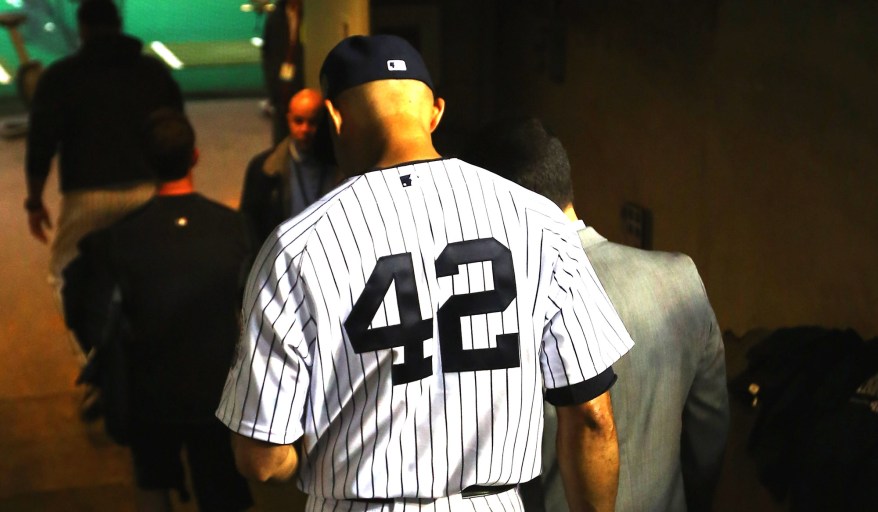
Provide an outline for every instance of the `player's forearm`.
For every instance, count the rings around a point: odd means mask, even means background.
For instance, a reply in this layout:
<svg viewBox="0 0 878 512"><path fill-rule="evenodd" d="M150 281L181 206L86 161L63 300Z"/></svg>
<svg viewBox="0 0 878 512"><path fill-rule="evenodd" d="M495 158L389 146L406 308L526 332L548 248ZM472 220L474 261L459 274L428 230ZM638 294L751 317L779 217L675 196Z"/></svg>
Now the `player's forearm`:
<svg viewBox="0 0 878 512"><path fill-rule="evenodd" d="M608 392L587 403L573 407L557 407L558 423L557 448L560 472L565 486L565 492L570 510L576 512L585 511L612 512L615 508L615 502L618 485L619 457L617 438Z"/></svg>
<svg viewBox="0 0 878 512"><path fill-rule="evenodd" d="M279 445L257 440L237 434L232 435L232 446L235 458L235 463L238 470L245 478L260 482L281 482L290 479L296 471L298 462L296 451L292 445Z"/></svg>

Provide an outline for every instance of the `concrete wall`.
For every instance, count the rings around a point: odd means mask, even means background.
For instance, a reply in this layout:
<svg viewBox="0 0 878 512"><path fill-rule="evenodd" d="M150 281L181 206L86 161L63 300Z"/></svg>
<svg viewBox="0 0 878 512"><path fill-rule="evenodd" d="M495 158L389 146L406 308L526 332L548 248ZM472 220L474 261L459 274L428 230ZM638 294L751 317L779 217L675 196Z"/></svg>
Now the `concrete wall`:
<svg viewBox="0 0 878 512"><path fill-rule="evenodd" d="M564 2L554 15L549 2L531 2L501 11L497 89L498 111L520 110L536 113L556 131L568 149L574 167L577 212L611 239L623 239L619 212L623 202L634 201L654 211L654 248L690 253L698 265L722 327L741 333L751 328L809 324L856 328L863 336L878 336L878 145L878 32L878 6L865 0L840 3L817 0L766 2L751 0L730 2L683 0L656 7L644 0ZM562 81L553 80L553 64L560 58L564 64Z"/></svg>

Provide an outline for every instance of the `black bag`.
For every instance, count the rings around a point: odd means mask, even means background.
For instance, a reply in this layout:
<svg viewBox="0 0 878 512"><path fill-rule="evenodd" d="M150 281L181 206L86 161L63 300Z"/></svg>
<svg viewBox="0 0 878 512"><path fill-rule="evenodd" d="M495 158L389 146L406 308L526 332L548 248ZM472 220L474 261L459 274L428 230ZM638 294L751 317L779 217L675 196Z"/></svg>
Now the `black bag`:
<svg viewBox="0 0 878 512"><path fill-rule="evenodd" d="M118 286L114 289L109 306L106 323L101 336L96 341L89 358L76 383L93 385L100 390L100 405L104 418L106 432L112 440L121 445L127 445L130 439L131 413L130 408L129 367L128 348L132 338L130 324L122 309L121 293Z"/></svg>
<svg viewBox="0 0 878 512"><path fill-rule="evenodd" d="M866 442L875 430L873 419L852 407L850 401L859 385L878 370L878 342L866 342L853 330L835 330L818 327L796 327L777 330L747 353L749 367L729 384L731 393L755 407L757 416L750 434L748 447L756 461L760 480L779 502L790 497L791 511L828 510L821 507L826 503L852 503L854 489L849 489L843 500L835 492L829 482L834 478L851 483L855 481L850 474L826 470L832 466L851 468L855 474L875 461L873 454L878 453L878 443ZM834 442L828 441L830 431L836 434ZM829 449L825 454L819 450L821 446ZM857 495L856 500L873 498ZM860 510L842 507L838 510ZM840 449L845 442L848 449ZM830 456L837 457L830 464Z"/></svg>

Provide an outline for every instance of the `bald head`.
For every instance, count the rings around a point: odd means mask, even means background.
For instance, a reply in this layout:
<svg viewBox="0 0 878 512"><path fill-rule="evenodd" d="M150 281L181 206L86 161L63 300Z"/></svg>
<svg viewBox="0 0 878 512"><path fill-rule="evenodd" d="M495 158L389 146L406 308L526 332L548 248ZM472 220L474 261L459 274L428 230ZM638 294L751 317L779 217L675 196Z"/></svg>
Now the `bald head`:
<svg viewBox="0 0 878 512"><path fill-rule="evenodd" d="M434 97L432 90L423 82L416 80L379 80L370 82L345 90L335 100L326 102L335 130L336 155L341 166L357 173L373 168L387 167L410 161L439 158L432 144L432 133L438 125L444 111L444 100Z"/></svg>
<svg viewBox="0 0 878 512"><path fill-rule="evenodd" d="M301 90L292 97L289 104L287 119L290 132L290 137L300 152L308 152L312 149L320 115L322 115L323 105L322 95L317 90L305 88Z"/></svg>

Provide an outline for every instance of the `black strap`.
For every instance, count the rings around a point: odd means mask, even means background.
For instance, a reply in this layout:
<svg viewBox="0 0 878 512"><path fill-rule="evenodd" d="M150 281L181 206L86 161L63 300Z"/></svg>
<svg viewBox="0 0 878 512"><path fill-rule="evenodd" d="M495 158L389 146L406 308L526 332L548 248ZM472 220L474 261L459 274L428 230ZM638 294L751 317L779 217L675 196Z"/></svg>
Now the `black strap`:
<svg viewBox="0 0 878 512"><path fill-rule="evenodd" d="M469 498L493 495L502 493L516 488L518 484L507 484L509 485L493 486L487 486L475 485L465 488L461 493L464 498Z"/></svg>
<svg viewBox="0 0 878 512"><path fill-rule="evenodd" d="M507 484L509 485L490 486L474 485L466 488L460 493L464 499L488 496L502 493L516 488L519 484ZM351 499L354 501L371 504L391 504L397 499L404 499L402 498L372 498L370 499L362 498Z"/></svg>

